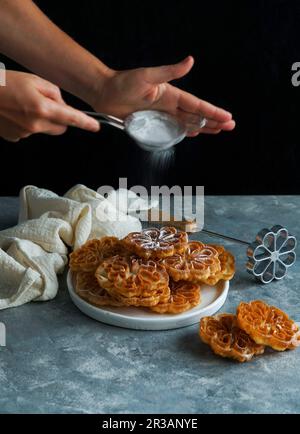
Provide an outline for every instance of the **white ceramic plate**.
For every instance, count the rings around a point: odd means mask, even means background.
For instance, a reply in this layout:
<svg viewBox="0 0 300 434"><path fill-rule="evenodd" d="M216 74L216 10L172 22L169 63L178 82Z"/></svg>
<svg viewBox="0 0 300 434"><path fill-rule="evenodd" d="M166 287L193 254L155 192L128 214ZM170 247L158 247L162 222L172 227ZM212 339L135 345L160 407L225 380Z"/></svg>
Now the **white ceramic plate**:
<svg viewBox="0 0 300 434"><path fill-rule="evenodd" d="M215 314L224 304L228 294L229 286L229 281L221 281L215 286L201 286L201 301L199 305L191 310L178 315L166 314L158 314L142 308L127 307L125 308L114 307L110 308L106 307L100 308L93 306L82 299L75 293L73 283L72 273L68 271L67 282L68 288L71 298L74 303L83 313L96 320L107 324L131 329L144 330L166 330L179 328L189 326L199 322L200 318Z"/></svg>

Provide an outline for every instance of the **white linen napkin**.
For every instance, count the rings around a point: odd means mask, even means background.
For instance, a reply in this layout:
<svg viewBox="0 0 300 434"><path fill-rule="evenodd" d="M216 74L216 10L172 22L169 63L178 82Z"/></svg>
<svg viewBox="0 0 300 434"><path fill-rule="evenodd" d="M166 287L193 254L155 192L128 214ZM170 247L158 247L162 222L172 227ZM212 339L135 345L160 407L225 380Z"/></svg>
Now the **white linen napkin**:
<svg viewBox="0 0 300 434"><path fill-rule="evenodd" d="M30 301L44 301L52 299L56 296L58 288L57 274L62 273L68 261L67 256L69 249L75 249L90 239L110 235L120 238L126 236L129 232L141 230L141 223L137 217L126 214L139 209L147 209L151 206L132 192L124 189L112 193L106 198L83 185L76 185L62 197L50 191L32 186L25 186L20 193L20 202L19 221L18 225L0 232L0 309L19 306ZM117 194L119 201L115 200Z"/></svg>

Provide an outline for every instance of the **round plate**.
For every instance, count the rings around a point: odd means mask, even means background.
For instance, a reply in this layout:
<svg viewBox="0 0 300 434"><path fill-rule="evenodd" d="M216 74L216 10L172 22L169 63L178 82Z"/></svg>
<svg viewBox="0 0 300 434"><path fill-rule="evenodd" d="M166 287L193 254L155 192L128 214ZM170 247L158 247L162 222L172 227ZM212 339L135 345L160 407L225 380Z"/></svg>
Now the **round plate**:
<svg viewBox="0 0 300 434"><path fill-rule="evenodd" d="M77 295L74 290L72 274L69 270L67 278L67 282L68 288L71 298L74 303L83 313L96 320L107 324L131 329L144 330L166 330L179 328L189 326L199 322L200 318L215 314L224 304L228 294L229 286L229 281L221 281L215 286L209 286L205 285L201 286L201 301L198 306L186 312L177 315L167 314L159 314L142 308L126 307L122 308L118 307L105 307L99 308L88 303Z"/></svg>

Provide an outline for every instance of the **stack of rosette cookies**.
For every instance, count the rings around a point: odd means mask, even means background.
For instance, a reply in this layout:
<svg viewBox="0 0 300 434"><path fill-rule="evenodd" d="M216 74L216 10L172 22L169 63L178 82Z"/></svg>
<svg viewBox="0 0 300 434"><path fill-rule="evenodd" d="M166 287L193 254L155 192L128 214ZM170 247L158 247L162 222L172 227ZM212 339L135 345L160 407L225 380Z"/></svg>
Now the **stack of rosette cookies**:
<svg viewBox="0 0 300 434"><path fill-rule="evenodd" d="M199 332L201 340L208 344L215 354L227 358L231 358L241 362L249 361L256 355L264 353L266 346L276 351L292 350L300 346L300 330L296 323L283 311L260 300L255 300L248 303L242 302L238 306L236 314L232 314L222 313L214 316L202 318L200 322L200 328Z"/></svg>
<svg viewBox="0 0 300 434"><path fill-rule="evenodd" d="M125 307L131 306L150 309L152 311L163 314L178 314L193 308L199 304L201 299L201 284L216 285L219 281L232 279L235 271L235 263L233 255L220 245L208 245L198 241L190 241L186 232L180 231L173 227L164 227L160 229L153 228L131 233L121 240L114 237L105 237L88 241L82 246L70 254L70 268L74 275L76 293L84 300L98 307L106 306Z"/></svg>

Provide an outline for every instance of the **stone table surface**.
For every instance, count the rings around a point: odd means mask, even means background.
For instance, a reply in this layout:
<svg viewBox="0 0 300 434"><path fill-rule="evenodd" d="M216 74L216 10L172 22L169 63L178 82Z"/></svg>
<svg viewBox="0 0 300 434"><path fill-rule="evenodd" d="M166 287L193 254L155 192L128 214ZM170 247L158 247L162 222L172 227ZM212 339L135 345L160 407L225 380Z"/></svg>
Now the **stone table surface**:
<svg viewBox="0 0 300 434"><path fill-rule="evenodd" d="M130 330L109 326L95 321L82 314L71 301L66 288L65 277L62 277L59 293L52 302L33 302L23 306L0 312L0 319L7 327L7 347L0 347L0 413L11 413L195 413L300 413L300 350L278 353L270 351L248 363L241 364L214 356L208 347L198 339L198 325L170 331L156 332ZM234 236L252 240L259 229L277 224L286 225L292 233L300 238L300 196L225 196L221 197L205 197L206 228ZM231 284L228 298L221 311L234 312L240 301L247 301L259 298L283 308L296 320L300 322L300 266L296 264L285 279L265 286L256 282L245 270L245 248L241 245L225 243L237 258L237 273ZM19 201L15 198L0 198L0 230L16 224Z"/></svg>

